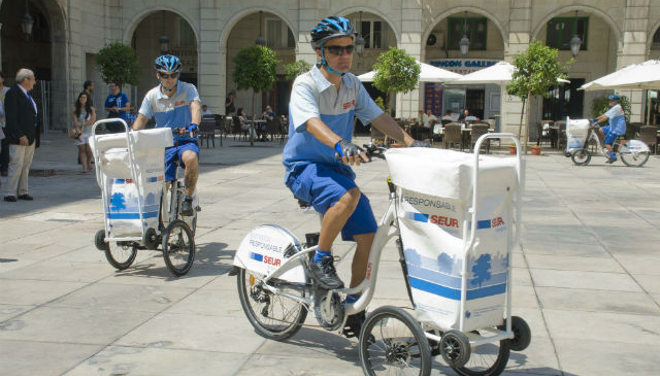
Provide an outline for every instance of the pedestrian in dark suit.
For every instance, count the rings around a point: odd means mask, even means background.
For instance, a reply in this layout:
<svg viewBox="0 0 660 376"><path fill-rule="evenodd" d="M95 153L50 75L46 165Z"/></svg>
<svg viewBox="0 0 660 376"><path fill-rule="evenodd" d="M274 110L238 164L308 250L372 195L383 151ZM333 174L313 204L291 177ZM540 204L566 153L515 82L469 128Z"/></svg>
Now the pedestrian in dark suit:
<svg viewBox="0 0 660 376"><path fill-rule="evenodd" d="M17 84L8 91L5 97L5 104L6 136L8 140L10 158L7 184L5 188L4 201L11 202L16 202L17 198L23 200L34 200L28 193L28 176L33 157L38 135L37 124L37 106L30 93L36 81L34 74L31 70L23 68L18 71L16 78Z"/></svg>

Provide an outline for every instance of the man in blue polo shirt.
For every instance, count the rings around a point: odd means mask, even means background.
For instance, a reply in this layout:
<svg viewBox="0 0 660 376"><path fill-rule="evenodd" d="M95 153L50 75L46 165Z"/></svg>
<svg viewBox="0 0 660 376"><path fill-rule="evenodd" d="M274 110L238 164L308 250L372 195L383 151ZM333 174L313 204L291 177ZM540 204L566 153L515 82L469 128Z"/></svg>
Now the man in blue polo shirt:
<svg viewBox="0 0 660 376"><path fill-rule="evenodd" d="M604 114L591 120L596 125L602 122L609 120L609 125L601 127L599 130L600 134L605 137L604 144L608 151L609 160L606 162L611 164L617 160L615 153L612 146L617 137L626 134L626 128L625 113L620 103L620 96L613 94L608 97L610 109Z"/></svg>
<svg viewBox="0 0 660 376"><path fill-rule="evenodd" d="M178 76L181 69L181 62L176 56L164 55L155 59L155 67L160 85L152 89L146 94L141 106L137 119L133 125L133 129L142 129L150 118L155 116L156 122L156 127L182 128L187 129L187 133L175 136L174 146L165 150L165 179L169 182L176 180L177 159L181 161L185 167L185 193L181 211L182 215L187 216L193 215L192 199L198 178L198 170L199 148L194 133L201 120L201 101L195 86L178 80Z"/></svg>
<svg viewBox="0 0 660 376"><path fill-rule="evenodd" d="M356 77L349 72L352 63L355 32L350 21L343 17L332 16L322 20L311 32L312 45L321 64L295 79L290 100L289 139L283 153L283 163L286 168L285 182L296 197L308 202L323 216L319 241L311 271L317 282L325 289L340 289L345 286L336 274L331 253L333 241L341 231L343 240L351 240L358 243L352 266L351 288L359 285L365 277L369 253L377 227L368 199L354 183L355 175L350 166L369 161L363 150L352 143L353 121L355 115L365 124L370 123L385 134L410 146L428 146L428 144L416 141L398 126L391 117L383 113L369 96L366 90ZM348 317L343 332L348 338L358 334L365 316L364 311ZM360 295L348 295L347 303L355 302ZM336 160L335 153L341 156L341 162Z"/></svg>

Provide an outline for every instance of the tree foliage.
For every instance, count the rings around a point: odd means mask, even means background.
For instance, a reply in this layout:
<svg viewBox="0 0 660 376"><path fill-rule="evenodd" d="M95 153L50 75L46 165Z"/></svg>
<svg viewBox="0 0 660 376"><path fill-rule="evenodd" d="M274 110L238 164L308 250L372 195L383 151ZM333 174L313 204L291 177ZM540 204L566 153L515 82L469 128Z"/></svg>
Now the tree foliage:
<svg viewBox="0 0 660 376"><path fill-rule="evenodd" d="M257 45L242 50L234 57L235 69L233 75L233 79L235 82L238 90L247 90L251 89L255 92L259 92L271 90L276 80L276 68L279 62L274 51L267 47Z"/></svg>
<svg viewBox="0 0 660 376"><path fill-rule="evenodd" d="M312 65L303 60L299 60L292 63L284 65L284 69L286 76L288 80L293 81L300 75L307 72L311 69Z"/></svg>
<svg viewBox="0 0 660 376"><path fill-rule="evenodd" d="M406 53L403 49L399 49L391 46L387 51L379 56L376 63L373 68L376 72L374 79L374 85L378 90L389 93L389 110L393 108L394 93L399 92L409 92L417 88L421 68L414 58Z"/></svg>
<svg viewBox="0 0 660 376"><path fill-rule="evenodd" d="M242 50L234 57L235 69L233 74L233 78L236 84L238 90L253 90L252 103L252 108L256 113L256 93L271 90L276 80L276 69L279 62L274 51L267 47L257 45ZM250 132L251 145L253 145L253 132Z"/></svg>
<svg viewBox="0 0 660 376"><path fill-rule="evenodd" d="M523 101L523 113L526 103L531 98L541 95L547 97L551 86L557 85L557 78L566 78L565 72L572 63L572 59L567 62L563 65L558 61L558 50L545 45L534 38L526 51L514 57L513 64L517 69L513 74L511 84L507 86L507 90L508 94L520 97ZM529 129L529 111L528 109L524 139L524 148L526 151ZM521 114L521 123L519 127L518 135L522 137L522 112Z"/></svg>
<svg viewBox="0 0 660 376"><path fill-rule="evenodd" d="M599 116L605 113L610 109L608 95L604 93L604 95L594 98L591 107L591 117L594 118ZM620 96L620 104L624 110L626 122L628 123L630 118L631 112L631 107L630 102L627 96ZM606 123L601 123L601 125L606 125Z"/></svg>
<svg viewBox="0 0 660 376"><path fill-rule="evenodd" d="M137 55L131 47L118 42L115 42L107 45L99 51L96 57L96 62L104 82L115 82L123 86L127 84L134 85L138 85L138 72L139 68Z"/></svg>

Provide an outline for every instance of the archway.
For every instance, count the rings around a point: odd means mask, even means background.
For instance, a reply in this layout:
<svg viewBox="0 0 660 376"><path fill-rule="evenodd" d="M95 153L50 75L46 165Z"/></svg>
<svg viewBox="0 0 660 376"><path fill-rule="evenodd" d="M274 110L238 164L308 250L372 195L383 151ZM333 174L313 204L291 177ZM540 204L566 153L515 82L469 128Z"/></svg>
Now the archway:
<svg viewBox="0 0 660 376"><path fill-rule="evenodd" d="M480 9L466 7L452 9L438 16L423 35L423 54L425 62L461 74L467 74L492 65L504 59L506 35L499 21L490 14ZM474 85L444 85L437 83L427 83L421 100L424 111L431 110L438 118L451 110L455 119L463 109L468 109L470 113L482 119L499 119L502 87L495 85L478 84ZM470 41L468 52L465 56L461 53L459 43L464 34Z"/></svg>
<svg viewBox="0 0 660 376"><path fill-rule="evenodd" d="M184 17L172 11L166 10L157 10L146 13L137 21L135 29L130 37L131 43L137 54L140 68L138 85L133 90L131 101L135 107L139 106L137 100L143 98L147 91L154 87L158 83L153 66L154 59L161 54L167 53L179 57L182 63L183 69L180 75L180 80L198 85L198 39L194 29Z"/></svg>
<svg viewBox="0 0 660 376"><path fill-rule="evenodd" d="M283 115L288 113L288 106L291 82L286 79L283 65L295 62L296 56L296 39L288 21L279 15L268 10L263 10L236 16L233 21L228 22L226 37L226 93L235 92L235 109L244 108L248 115L261 114L266 105L270 105L277 115ZM275 51L281 63L277 68L277 78L272 91L262 93L261 98L257 99L256 108L252 108L252 90L246 90L236 91L236 85L233 79L233 73L235 69L234 59L241 50L255 45L255 41L260 34L263 38L267 47Z"/></svg>
<svg viewBox="0 0 660 376"><path fill-rule="evenodd" d="M34 72L38 82L33 90L32 95L39 107L39 122L44 132L50 129L66 128L70 109L67 85L66 31L63 11L54 0L28 0L28 6L29 12L34 21L31 35L26 38L22 31L20 22L26 11L24 2L12 1L5 1L0 4L0 23L2 27L1 51L2 69L6 79L5 85L13 85L15 81L15 74L21 68L28 68ZM51 93L60 93L52 96Z"/></svg>

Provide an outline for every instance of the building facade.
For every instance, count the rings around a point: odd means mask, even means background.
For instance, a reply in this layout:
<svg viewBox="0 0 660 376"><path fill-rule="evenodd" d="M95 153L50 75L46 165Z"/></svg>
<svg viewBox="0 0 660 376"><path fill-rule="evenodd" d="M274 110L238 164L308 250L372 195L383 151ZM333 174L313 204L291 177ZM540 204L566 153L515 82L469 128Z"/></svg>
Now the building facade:
<svg viewBox="0 0 660 376"><path fill-rule="evenodd" d="M280 115L286 112L290 83L285 79L282 64L303 60L313 64L317 61L309 42L309 31L321 18L335 14L351 18L366 41L364 55L354 57L353 73L360 74L370 71L378 55L391 46L402 48L418 60L462 73L482 68L501 60L510 61L535 38L560 49L559 58L563 63L572 57L567 43L575 33L584 40L581 49L567 73L572 84L554 89L550 99L531 101L531 121L567 116L589 118L591 102L599 93L576 91L580 85L631 64L660 57L660 0L336 0L331 2L314 0L276 0L268 2L251 0L147 0L135 1L113 0L0 0L1 65L10 84L17 69L25 66L33 69L43 83L43 101L50 114L46 128L63 130L68 124L73 101L87 78L95 82L95 102L98 109L108 92L96 67L95 56L106 43L120 41L135 48L141 67L140 83L135 87L124 88L134 106L138 107L146 91L157 84L152 65L153 59L164 50L182 57L184 65L183 80L195 83L205 104L214 112L223 114L226 95L236 88L232 78L234 56L243 48L253 45L260 34L283 62L278 69L278 80L272 92L262 94L253 109L251 91L237 91L236 107L245 107L248 113L259 113L266 104L272 105ZM396 116L414 117L420 108L430 108L435 112L468 108L480 117L497 119L500 131L516 131L522 103L497 85L459 86L420 84L419 90L396 96ZM620 91L632 100L632 121L647 121L645 91ZM27 11L34 19L33 31L28 40L21 31L21 18ZM464 57L459 50L459 41L463 34L469 35L470 49ZM372 96L385 95L366 83Z"/></svg>

